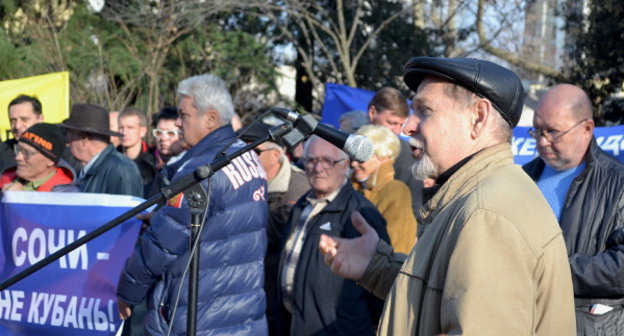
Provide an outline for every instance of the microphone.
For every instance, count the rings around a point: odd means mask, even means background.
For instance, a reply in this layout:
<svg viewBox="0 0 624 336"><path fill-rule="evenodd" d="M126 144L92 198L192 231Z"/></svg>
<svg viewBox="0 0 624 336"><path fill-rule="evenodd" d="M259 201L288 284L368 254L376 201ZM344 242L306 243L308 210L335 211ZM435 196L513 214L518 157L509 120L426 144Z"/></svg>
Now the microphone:
<svg viewBox="0 0 624 336"><path fill-rule="evenodd" d="M282 108L274 108L270 111L282 118L289 120L294 124L294 129L291 133L298 131L298 136L293 144L294 145L309 135L314 134L333 144L347 154L352 161L365 162L371 159L373 154L373 146L371 142L366 136L351 134L320 123L310 115L302 116L298 112ZM288 143L288 139L289 133L284 137L284 141Z"/></svg>

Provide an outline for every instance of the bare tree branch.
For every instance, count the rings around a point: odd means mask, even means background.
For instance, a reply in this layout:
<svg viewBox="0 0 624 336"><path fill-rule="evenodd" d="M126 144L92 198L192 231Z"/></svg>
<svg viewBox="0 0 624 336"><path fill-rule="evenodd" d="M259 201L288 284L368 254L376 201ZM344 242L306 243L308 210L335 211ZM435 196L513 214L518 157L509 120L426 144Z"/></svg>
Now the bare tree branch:
<svg viewBox="0 0 624 336"><path fill-rule="evenodd" d="M476 18L477 31L480 43L480 47L487 52L508 62L513 65L517 66L530 71L534 71L557 80L558 81L568 81L567 77L561 72L548 66L525 60L510 52L493 46L491 42L486 35L483 25L484 4L486 0L479 0Z"/></svg>

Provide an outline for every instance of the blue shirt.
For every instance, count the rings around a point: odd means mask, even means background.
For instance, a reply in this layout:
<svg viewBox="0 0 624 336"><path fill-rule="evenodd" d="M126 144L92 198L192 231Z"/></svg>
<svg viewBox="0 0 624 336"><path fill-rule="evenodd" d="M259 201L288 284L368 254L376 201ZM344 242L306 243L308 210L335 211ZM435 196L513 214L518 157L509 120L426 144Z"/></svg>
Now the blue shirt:
<svg viewBox="0 0 624 336"><path fill-rule="evenodd" d="M544 169L537 183L539 188L542 192L559 221L566 197L566 196L572 181L585 169L585 163L584 162L577 166L561 171L554 170L551 166L545 165Z"/></svg>

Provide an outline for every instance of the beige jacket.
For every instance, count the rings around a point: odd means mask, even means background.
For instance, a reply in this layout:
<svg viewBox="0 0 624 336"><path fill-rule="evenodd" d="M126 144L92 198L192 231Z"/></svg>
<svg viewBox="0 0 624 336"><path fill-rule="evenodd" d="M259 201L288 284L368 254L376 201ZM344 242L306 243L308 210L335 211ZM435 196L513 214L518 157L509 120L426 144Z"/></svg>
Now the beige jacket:
<svg viewBox="0 0 624 336"><path fill-rule="evenodd" d="M557 221L547 203L535 185L519 166L513 164L510 144L500 144L479 152L445 182L435 196L420 209L418 219L429 227L404 262L405 255L393 254L389 245L379 242L377 252L360 283L386 301L379 329L379 335L435 335L440 333L471 335L575 335L575 327L572 284L564 242Z"/></svg>
<svg viewBox="0 0 624 336"><path fill-rule="evenodd" d="M395 251L406 254L410 252L416 242L417 232L417 223L412 210L412 201L411 192L406 184L399 180L394 179L395 172L393 166L393 160L389 160L382 163L378 169L369 178L366 183L352 182L354 189L360 192L370 201L375 205L386 221L386 228L389 235L391 244Z"/></svg>

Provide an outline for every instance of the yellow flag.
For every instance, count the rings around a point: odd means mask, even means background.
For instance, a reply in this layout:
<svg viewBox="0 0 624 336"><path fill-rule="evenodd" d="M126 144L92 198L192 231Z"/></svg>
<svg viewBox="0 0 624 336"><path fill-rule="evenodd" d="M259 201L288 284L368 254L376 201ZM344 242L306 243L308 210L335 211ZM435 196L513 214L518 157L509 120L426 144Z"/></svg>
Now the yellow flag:
<svg viewBox="0 0 624 336"><path fill-rule="evenodd" d="M8 103L19 95L24 94L37 97L42 102L42 110L45 122L52 123L60 123L69 116L69 72L58 72L49 74L25 78L14 80L0 81L0 135L4 141L13 135L9 134L10 126L8 115Z"/></svg>

